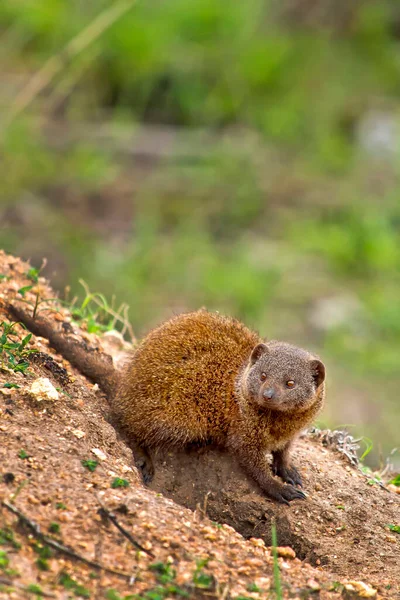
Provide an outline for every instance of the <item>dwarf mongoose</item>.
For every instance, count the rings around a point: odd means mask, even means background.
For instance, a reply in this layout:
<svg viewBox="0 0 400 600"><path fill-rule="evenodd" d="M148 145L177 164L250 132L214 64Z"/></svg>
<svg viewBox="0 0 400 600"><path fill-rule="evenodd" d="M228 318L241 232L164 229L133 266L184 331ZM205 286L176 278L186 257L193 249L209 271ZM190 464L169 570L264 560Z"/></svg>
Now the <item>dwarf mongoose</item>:
<svg viewBox="0 0 400 600"><path fill-rule="evenodd" d="M152 465L146 450L163 447L183 448L187 445L212 443L231 452L271 499L284 503L306 496L295 485L301 485L301 477L289 459L290 446L296 435L312 421L322 406L325 392L325 367L317 357L300 348L278 341L264 342L258 335L236 320L203 310L174 317L149 333L139 345L123 373L116 374L111 362L106 361L76 342L69 341L69 337L54 331L42 321L33 319L14 305L12 313L35 333L47 337L52 345L83 372L103 386L122 425L138 446L140 460L145 480L152 477ZM272 473L266 454L267 450L272 453ZM273 477L273 473L279 476L286 485Z"/></svg>
<svg viewBox="0 0 400 600"><path fill-rule="evenodd" d="M319 359L300 348L281 342L263 342L259 336L234 319L201 310L173 318L152 331L143 340L133 355L113 404L125 428L144 450L159 447L183 447L190 443L213 443L235 454L244 468L257 482L269 497L284 503L306 496L295 485L301 485L300 474L289 462L289 448L295 436L311 422L322 406L324 395L325 367ZM284 485L272 476L265 451L273 452L272 470L288 485ZM147 463L144 476L151 476L151 466Z"/></svg>

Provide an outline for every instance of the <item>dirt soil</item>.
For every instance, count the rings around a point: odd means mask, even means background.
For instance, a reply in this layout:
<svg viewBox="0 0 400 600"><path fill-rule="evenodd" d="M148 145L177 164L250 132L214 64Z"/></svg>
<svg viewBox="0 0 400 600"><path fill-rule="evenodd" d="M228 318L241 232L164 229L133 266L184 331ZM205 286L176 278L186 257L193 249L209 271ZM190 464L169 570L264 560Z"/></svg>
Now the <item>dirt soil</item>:
<svg viewBox="0 0 400 600"><path fill-rule="evenodd" d="M7 368L4 360L0 370L0 600L50 597L62 599L79 597L114 600L125 598L241 598L400 598L400 535L387 526L400 524L400 496L394 491L372 483L342 454L323 443L327 436L303 436L295 450L295 462L300 468L308 498L285 507L268 501L229 455L211 448L155 455L156 475L149 489L144 486L134 465L131 451L112 424L110 406L101 391L52 350L45 339L33 336L28 346L42 353L29 356L30 367L23 375ZM43 278L22 296L18 290L33 283L27 277L29 265L0 251L0 321L10 322L7 305L16 300L34 303L38 291L41 299L54 298L54 293ZM60 329L72 320L69 311L56 303L42 304L39 312ZM272 519L276 522L279 558L274 562L270 547ZM93 346L105 345L105 341L73 325L77 334ZM104 508L116 515L116 521L143 550L138 550L104 513ZM49 549L49 538L71 548L79 557L72 558L63 550ZM119 359L122 351L116 339L106 349ZM20 340L28 334L19 324L11 341ZM46 541L23 520L22 515L38 526ZM81 462L95 459L98 463L93 473ZM127 487L111 487L117 478L126 482ZM277 590L277 564L283 596ZM43 377L53 385L43 391ZM96 563L88 566L82 559Z"/></svg>

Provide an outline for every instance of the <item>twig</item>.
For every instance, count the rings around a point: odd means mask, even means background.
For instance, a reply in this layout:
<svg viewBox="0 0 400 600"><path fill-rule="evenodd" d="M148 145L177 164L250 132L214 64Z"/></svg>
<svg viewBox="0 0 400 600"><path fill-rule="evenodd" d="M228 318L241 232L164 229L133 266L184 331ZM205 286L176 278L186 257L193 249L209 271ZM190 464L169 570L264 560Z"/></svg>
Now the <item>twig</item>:
<svg viewBox="0 0 400 600"><path fill-rule="evenodd" d="M24 486L28 483L28 480L23 480L18 486L16 490L12 496L11 495L10 500L11 504L13 504L19 494L22 490Z"/></svg>
<svg viewBox="0 0 400 600"><path fill-rule="evenodd" d="M50 538L42 533L39 526L33 521L26 516L18 509L14 506L3 500L2 505L8 510L18 517L20 521L28 527L32 531L35 536L45 544L64 554L82 562L92 568L116 575L130 581L131 577L128 573L123 572L108 568L96 562L86 558L80 555L72 549Z"/></svg>
<svg viewBox="0 0 400 600"><path fill-rule="evenodd" d="M1 585L5 585L11 587L20 589L27 593L36 594L37 597L41 597L56 598L54 594L42 591L40 591L40 595L36 590L30 589L30 586L26 586L20 583L9 580L0 576L0 583Z"/></svg>
<svg viewBox="0 0 400 600"><path fill-rule="evenodd" d="M128 314L129 310L129 305L125 304L123 312L124 316L124 327L121 333L123 337L125 334L126 330L128 330L130 338L132 343L136 343L136 338L133 331L132 326L131 326Z"/></svg>
<svg viewBox="0 0 400 600"><path fill-rule="evenodd" d="M130 541L135 548L145 553L154 559L154 554L150 551L146 549L137 542L128 531L123 528L118 521L115 515L107 509L98 497L97 498L99 503L101 507L99 511L101 515L109 519L114 525L121 533L125 537Z"/></svg>
<svg viewBox="0 0 400 600"><path fill-rule="evenodd" d="M37 310L39 303L39 292L37 292L36 296L35 305L34 303L33 313L32 315L34 319L36 318Z"/></svg>
<svg viewBox="0 0 400 600"><path fill-rule="evenodd" d="M120 18L132 8L137 0L120 0L102 12L69 42L62 51L48 59L45 63L33 76L24 88L19 92L11 109L7 116L3 125L4 129L31 104L32 101L44 90L59 71L94 41Z"/></svg>
<svg viewBox="0 0 400 600"><path fill-rule="evenodd" d="M73 90L73 89L84 74L90 67L94 61L101 53L101 47L97 48L92 48L91 53L88 52L84 60L73 70L71 69L69 74L53 87L50 97L46 102L46 112L49 114L53 114L57 109Z"/></svg>
<svg viewBox="0 0 400 600"><path fill-rule="evenodd" d="M220 600L226 600L227 597L229 592L230 587L229 583L227 583L224 588L222 593L219 599Z"/></svg>

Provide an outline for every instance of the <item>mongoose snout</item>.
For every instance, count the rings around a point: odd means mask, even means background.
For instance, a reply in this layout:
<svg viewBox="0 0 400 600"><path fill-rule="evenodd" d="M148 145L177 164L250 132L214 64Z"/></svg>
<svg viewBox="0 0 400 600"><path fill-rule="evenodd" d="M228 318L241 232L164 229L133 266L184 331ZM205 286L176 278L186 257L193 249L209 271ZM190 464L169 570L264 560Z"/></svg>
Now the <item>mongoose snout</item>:
<svg viewBox="0 0 400 600"><path fill-rule="evenodd" d="M277 395L275 388L266 388L268 389L264 389L263 394L262 394L265 399L269 400L274 399Z"/></svg>

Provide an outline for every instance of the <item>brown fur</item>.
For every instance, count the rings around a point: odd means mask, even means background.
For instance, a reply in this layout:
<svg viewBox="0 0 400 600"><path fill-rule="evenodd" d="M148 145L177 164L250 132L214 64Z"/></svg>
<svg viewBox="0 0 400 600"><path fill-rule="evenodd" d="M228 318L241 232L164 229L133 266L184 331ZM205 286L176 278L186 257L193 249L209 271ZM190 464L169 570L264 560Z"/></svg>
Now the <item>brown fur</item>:
<svg viewBox="0 0 400 600"><path fill-rule="evenodd" d="M256 480L267 494L278 501L287 502L305 495L291 485L284 486L272 477L265 453L272 450L274 471L290 484L302 483L296 468L289 466L288 454L291 441L311 421L322 406L324 391L323 378L318 387L313 386L311 366L304 385L309 391L306 398L300 393L295 401L290 401L290 394L282 388L281 374L288 370L288 376L302 378L308 364L321 363L305 351L288 345L273 342L260 346L260 354L252 365L251 357L253 349L262 343L260 337L236 320L203 310L178 316L150 332L135 352L113 405L125 428L143 448L174 447L182 448L189 443L214 443L235 453L244 467ZM257 376L258 365L267 365L272 355L273 361L267 384L257 384L261 391L274 380L275 389L279 389L279 402L288 406L284 409L268 406L270 400L252 397L247 387Z"/></svg>

